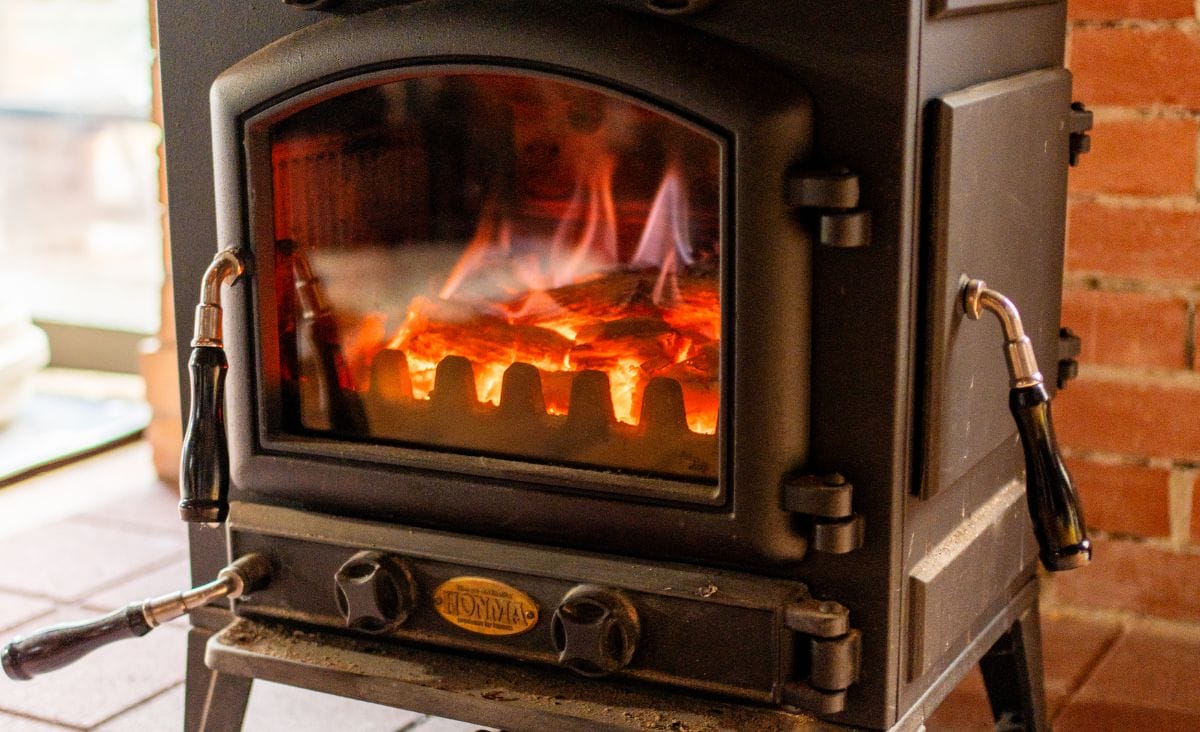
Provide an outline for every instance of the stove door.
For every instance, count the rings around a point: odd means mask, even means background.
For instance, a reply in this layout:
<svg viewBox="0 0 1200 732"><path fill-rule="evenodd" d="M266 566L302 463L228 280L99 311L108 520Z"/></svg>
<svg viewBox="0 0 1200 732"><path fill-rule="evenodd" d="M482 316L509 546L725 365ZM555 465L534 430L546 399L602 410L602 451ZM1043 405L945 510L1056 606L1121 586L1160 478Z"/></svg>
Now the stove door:
<svg viewBox="0 0 1200 732"><path fill-rule="evenodd" d="M301 501L310 507L619 551L729 562L798 559L807 548L780 496L782 480L807 461L810 240L787 206L786 171L809 156L811 104L795 82L737 49L661 19L599 7L516 1L467 7L421 3L317 23L261 50L221 75L212 91L219 243L253 255L253 277L232 291L228 314L230 449L235 489Z"/></svg>

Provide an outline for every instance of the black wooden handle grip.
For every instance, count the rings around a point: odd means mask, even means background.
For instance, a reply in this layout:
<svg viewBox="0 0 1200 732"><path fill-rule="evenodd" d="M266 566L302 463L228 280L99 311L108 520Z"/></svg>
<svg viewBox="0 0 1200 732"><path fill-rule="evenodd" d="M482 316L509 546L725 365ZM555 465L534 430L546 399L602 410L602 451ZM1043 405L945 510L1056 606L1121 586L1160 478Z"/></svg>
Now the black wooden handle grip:
<svg viewBox="0 0 1200 732"><path fill-rule="evenodd" d="M102 646L115 641L142 636L153 629L147 622L140 603L133 603L96 620L53 626L26 637L19 637L5 646L0 657L4 671L12 680L29 680L34 676L58 669L71 663Z"/></svg>
<svg viewBox="0 0 1200 732"><path fill-rule="evenodd" d="M1049 405L1049 396L1041 384L1011 389L1010 408L1018 427L1026 462L1027 499L1043 565L1051 571L1067 570L1086 565L1091 559L1091 547L1086 531L1079 501L1070 476L1058 450Z"/></svg>
<svg viewBox="0 0 1200 732"><path fill-rule="evenodd" d="M228 511L229 464L224 415L224 382L228 364L223 349L215 346L195 346L189 361L191 380L191 402L187 430L182 447L180 477L180 513L183 521L203 523L219 523L225 521Z"/></svg>

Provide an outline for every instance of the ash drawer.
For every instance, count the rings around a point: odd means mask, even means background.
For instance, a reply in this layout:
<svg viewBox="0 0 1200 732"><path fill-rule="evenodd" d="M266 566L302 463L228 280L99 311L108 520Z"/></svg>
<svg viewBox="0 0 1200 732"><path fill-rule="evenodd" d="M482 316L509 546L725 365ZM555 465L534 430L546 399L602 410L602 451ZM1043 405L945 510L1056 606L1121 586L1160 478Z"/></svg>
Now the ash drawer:
<svg viewBox="0 0 1200 732"><path fill-rule="evenodd" d="M235 556L255 551L269 557L275 567L271 586L236 603L237 614L324 627L392 642L427 644L567 667L589 676L616 675L768 703L785 703L823 713L838 712L858 672L859 634L850 628L848 611L838 603L814 601L803 583L458 535L247 503L234 503L231 508L231 545Z"/></svg>

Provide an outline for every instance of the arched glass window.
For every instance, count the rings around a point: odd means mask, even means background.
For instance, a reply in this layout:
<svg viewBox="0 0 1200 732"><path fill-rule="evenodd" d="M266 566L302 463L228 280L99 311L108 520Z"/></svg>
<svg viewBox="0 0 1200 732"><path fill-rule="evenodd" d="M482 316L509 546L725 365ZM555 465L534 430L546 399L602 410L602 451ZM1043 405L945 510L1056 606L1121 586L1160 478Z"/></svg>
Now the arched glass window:
<svg viewBox="0 0 1200 732"><path fill-rule="evenodd" d="M379 438L454 450L715 480L719 405L722 146L717 137L680 118L611 92L545 75L509 71L444 69L410 74L329 98L273 123L267 133L270 145L280 382L287 430Z"/></svg>

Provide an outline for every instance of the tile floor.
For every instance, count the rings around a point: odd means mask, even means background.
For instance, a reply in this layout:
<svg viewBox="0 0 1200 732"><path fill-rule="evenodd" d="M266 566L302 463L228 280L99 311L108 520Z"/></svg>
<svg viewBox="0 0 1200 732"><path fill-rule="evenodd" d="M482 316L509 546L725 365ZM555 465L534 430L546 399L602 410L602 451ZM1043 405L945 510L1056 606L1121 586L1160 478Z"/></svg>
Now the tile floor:
<svg viewBox="0 0 1200 732"><path fill-rule="evenodd" d="M154 479L147 445L136 442L0 490L0 641L55 623L91 618L133 601L189 587L184 525L177 520L175 491ZM13 682L0 675L0 730L7 732L44 732L93 729L97 732L155 732L182 728L187 621L181 620L162 626L144 638L108 645L73 665L27 682ZM347 732L470 732L480 727L265 682L254 683L243 729L247 732L325 732L334 726Z"/></svg>
<svg viewBox="0 0 1200 732"><path fill-rule="evenodd" d="M1200 627L1146 618L1103 616L1065 608L1043 609L1044 661L1048 712L1055 732L1195 732L1200 729ZM976 670L952 693L928 722L928 730L992 730L981 676Z"/></svg>
<svg viewBox="0 0 1200 732"><path fill-rule="evenodd" d="M147 445L134 443L0 490L0 640L56 622L87 618L145 597L185 588L188 580L184 526L176 519L174 490L154 479ZM1052 608L1043 612L1047 698L1055 729L1061 732L1117 730L1200 731L1200 629L1190 625L1126 616L1092 614L1067 608ZM21 684L0 677L0 729L9 732L46 732L54 730L96 730L102 732L141 732L181 728L186 622L177 620L142 639L104 647L73 666ZM247 732L308 732L338 727L349 732L467 732L478 727L263 682L255 682L244 726ZM981 679L976 671L948 698L927 725L930 730L988 730L992 728Z"/></svg>

